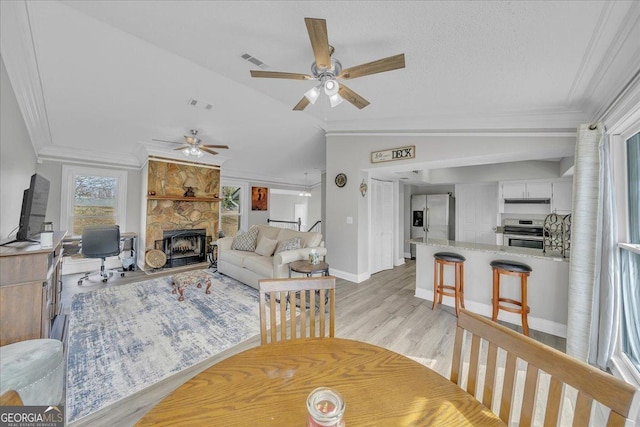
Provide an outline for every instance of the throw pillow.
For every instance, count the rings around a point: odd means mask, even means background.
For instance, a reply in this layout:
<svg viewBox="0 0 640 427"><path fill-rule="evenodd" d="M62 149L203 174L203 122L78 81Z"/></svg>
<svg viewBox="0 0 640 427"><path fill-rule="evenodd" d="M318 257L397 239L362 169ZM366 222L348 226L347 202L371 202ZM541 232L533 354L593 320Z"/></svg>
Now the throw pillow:
<svg viewBox="0 0 640 427"><path fill-rule="evenodd" d="M275 252L276 254L281 252L299 249L302 247L300 238L296 237L280 242L278 245Z"/></svg>
<svg viewBox="0 0 640 427"><path fill-rule="evenodd" d="M277 245L278 241L273 239L270 239L265 236L263 236L259 241L255 252L260 255L270 257L273 253Z"/></svg>
<svg viewBox="0 0 640 427"><path fill-rule="evenodd" d="M253 226L246 232L239 232L234 238L232 244L232 249L243 251L255 251L257 242L258 228Z"/></svg>

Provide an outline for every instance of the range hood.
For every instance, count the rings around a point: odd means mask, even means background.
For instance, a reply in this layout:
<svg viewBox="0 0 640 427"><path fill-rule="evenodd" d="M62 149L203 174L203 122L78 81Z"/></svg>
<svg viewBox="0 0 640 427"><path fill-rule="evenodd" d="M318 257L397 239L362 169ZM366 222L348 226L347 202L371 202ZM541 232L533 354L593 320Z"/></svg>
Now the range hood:
<svg viewBox="0 0 640 427"><path fill-rule="evenodd" d="M550 198L526 198L528 199L520 198L505 198L504 201L505 204L550 204L551 200Z"/></svg>

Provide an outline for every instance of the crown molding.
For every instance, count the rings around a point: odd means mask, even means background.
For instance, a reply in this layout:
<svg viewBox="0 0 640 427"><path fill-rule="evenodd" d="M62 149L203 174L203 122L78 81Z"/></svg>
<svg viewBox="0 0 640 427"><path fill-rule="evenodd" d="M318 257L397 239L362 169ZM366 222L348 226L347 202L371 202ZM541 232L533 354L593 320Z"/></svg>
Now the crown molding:
<svg viewBox="0 0 640 427"><path fill-rule="evenodd" d="M5 66L32 144L36 153L53 144L40 75L32 36L27 3L23 1L0 1L0 49Z"/></svg>
<svg viewBox="0 0 640 427"><path fill-rule="evenodd" d="M92 150L79 149L66 147L52 146L41 148L37 155L38 163L44 160L51 161L100 166L105 166L129 169L139 169L143 166L136 156L123 155L119 153L99 152Z"/></svg>

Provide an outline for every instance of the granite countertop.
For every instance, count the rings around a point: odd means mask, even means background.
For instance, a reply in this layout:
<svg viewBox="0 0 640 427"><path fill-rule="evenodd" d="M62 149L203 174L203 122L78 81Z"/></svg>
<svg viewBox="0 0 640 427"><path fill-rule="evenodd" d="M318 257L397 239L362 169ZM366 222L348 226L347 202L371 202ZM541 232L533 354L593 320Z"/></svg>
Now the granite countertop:
<svg viewBox="0 0 640 427"><path fill-rule="evenodd" d="M427 238L426 241L422 238L409 239L410 244L433 246L439 246L447 248L453 248L464 249L483 252L499 254L504 254L520 256L527 258L532 258L563 262L569 262L569 257L564 257L558 252L548 252L544 253L536 249L522 248L477 243L436 239Z"/></svg>

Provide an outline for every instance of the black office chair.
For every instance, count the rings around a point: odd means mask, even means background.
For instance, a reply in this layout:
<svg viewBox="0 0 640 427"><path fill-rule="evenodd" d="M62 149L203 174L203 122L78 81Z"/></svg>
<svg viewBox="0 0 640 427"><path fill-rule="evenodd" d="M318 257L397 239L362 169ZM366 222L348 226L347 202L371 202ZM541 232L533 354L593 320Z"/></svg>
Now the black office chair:
<svg viewBox="0 0 640 427"><path fill-rule="evenodd" d="M121 253L120 240L120 230L118 225L109 225L105 226L91 226L85 227L82 235L81 252L84 258L101 258L100 276L105 283L113 274L113 270L105 270L105 261L106 257L117 256ZM78 280L78 285L81 286L84 280L88 279L90 275L97 273L95 272L89 272ZM120 271L122 277L125 271Z"/></svg>

